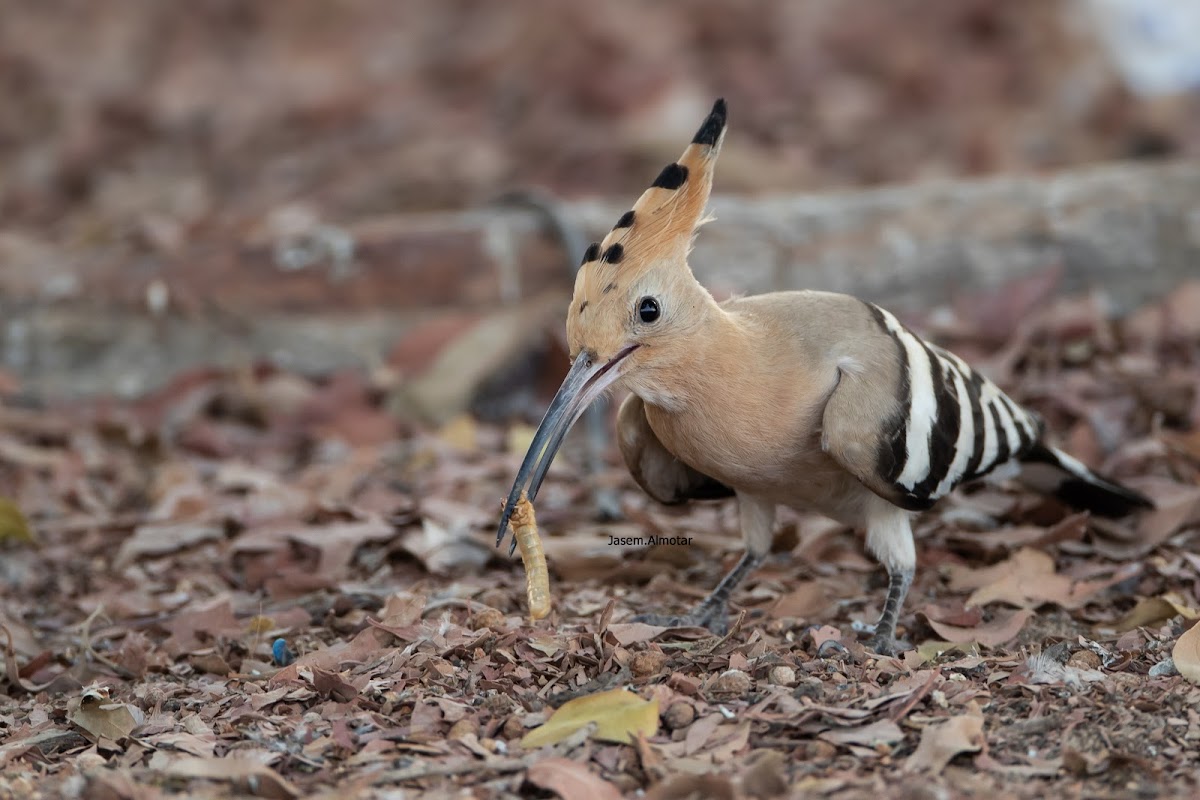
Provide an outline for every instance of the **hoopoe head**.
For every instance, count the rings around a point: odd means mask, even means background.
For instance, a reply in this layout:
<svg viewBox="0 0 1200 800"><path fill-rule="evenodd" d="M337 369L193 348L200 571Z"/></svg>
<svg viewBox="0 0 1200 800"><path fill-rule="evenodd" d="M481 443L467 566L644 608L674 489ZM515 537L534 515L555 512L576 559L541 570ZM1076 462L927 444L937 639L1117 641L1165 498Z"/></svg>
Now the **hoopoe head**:
<svg viewBox="0 0 1200 800"><path fill-rule="evenodd" d="M498 542L503 538L508 518L528 479L528 498L533 499L565 434L585 409L608 388L685 347L690 329L701 322L700 304L710 296L696 282L686 261L696 229L705 222L704 213L711 190L714 166L726 128L726 104L719 99L678 161L665 167L652 184L602 241L589 246L576 278L573 297L568 311L567 330L572 366L546 414L522 464L501 521Z"/></svg>

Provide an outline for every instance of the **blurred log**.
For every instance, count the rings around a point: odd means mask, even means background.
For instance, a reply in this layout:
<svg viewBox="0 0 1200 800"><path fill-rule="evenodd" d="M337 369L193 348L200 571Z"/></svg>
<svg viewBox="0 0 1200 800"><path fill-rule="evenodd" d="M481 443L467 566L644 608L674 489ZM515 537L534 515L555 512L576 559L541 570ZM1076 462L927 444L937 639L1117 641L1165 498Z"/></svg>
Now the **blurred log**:
<svg viewBox="0 0 1200 800"><path fill-rule="evenodd" d="M270 243L186 252L172 258L130 260L94 253L69 264L55 264L54 292L47 296L47 265L38 259L8 259L0 268L0 370L10 372L30 394L140 393L192 365L271 358L295 369L316 371L375 362L411 327L449 309L488 313L551 289L570 291L569 267L533 212L478 210L463 213L419 214L361 221L344 229L355 249L351 263L283 267ZM1180 162L1152 165L1128 164L1036 177L930 183L833 194L714 198L715 221L703 229L691 260L697 276L717 294L808 288L847 291L903 312L924 309L1055 267L1062 269L1061 291L1102 289L1120 313L1170 289L1200 264L1200 163ZM640 188L632 186L628 197L617 203L592 201L565 204L564 213L598 238L611 226Z"/></svg>

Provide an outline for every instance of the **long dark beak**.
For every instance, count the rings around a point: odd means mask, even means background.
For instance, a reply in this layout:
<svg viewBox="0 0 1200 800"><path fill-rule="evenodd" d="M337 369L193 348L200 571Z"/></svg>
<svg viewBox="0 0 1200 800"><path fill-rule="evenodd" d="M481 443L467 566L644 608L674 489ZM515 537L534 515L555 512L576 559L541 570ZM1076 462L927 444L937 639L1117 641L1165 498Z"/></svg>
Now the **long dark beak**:
<svg viewBox="0 0 1200 800"><path fill-rule="evenodd" d="M523 489L530 502L534 500L555 456L570 428L589 405L620 377L619 365L638 345L633 345L623 349L609 361L601 363L586 350L577 356L542 420L519 470L512 488L504 506L497 533L496 545L500 546L507 532L509 520ZM516 546L515 537L508 551L511 556Z"/></svg>

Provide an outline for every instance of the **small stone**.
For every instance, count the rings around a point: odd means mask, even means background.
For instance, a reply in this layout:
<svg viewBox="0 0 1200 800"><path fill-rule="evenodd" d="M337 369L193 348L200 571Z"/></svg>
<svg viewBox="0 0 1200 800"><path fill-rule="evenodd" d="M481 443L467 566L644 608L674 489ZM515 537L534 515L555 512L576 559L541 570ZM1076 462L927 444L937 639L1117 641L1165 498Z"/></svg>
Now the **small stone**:
<svg viewBox="0 0 1200 800"><path fill-rule="evenodd" d="M823 761L833 758L837 753L837 747L830 743L820 740L807 742L803 749L804 753L804 759L808 761Z"/></svg>
<svg viewBox="0 0 1200 800"><path fill-rule="evenodd" d="M502 734L505 739L509 740L518 739L524 735L525 729L521 722L515 714L507 718L502 728Z"/></svg>
<svg viewBox="0 0 1200 800"><path fill-rule="evenodd" d="M1179 673L1172 657L1167 657L1150 668L1149 673L1149 677L1166 677L1175 675Z"/></svg>
<svg viewBox="0 0 1200 800"><path fill-rule="evenodd" d="M662 670L668 660L665 653L655 650L647 650L635 654L630 663L630 668L633 675L637 677L645 677L657 674Z"/></svg>
<svg viewBox="0 0 1200 800"><path fill-rule="evenodd" d="M1093 670L1099 668L1101 663L1101 659L1099 655L1089 650L1080 650L1071 655L1067 662L1067 666L1076 668Z"/></svg>
<svg viewBox="0 0 1200 800"><path fill-rule="evenodd" d="M768 676L768 680L771 684L781 686L790 687L796 684L796 677L795 670L789 666L783 665L778 665L771 668Z"/></svg>
<svg viewBox="0 0 1200 800"><path fill-rule="evenodd" d="M506 694L499 692L492 692L484 697L482 703L483 707L497 716L511 711L515 704L511 697Z"/></svg>
<svg viewBox="0 0 1200 800"><path fill-rule="evenodd" d="M741 670L732 669L726 671L716 678L709 686L710 691L717 694L742 695L746 693L751 689L752 683L751 677Z"/></svg>
<svg viewBox="0 0 1200 800"><path fill-rule="evenodd" d="M471 617L470 624L474 630L490 629L497 631L505 631L507 627L505 615L495 608L486 607L474 613Z"/></svg>
<svg viewBox="0 0 1200 800"><path fill-rule="evenodd" d="M664 722L669 729L674 730L678 730L690 726L695 719L695 709L689 703L681 702L677 702L670 705L663 716Z"/></svg>

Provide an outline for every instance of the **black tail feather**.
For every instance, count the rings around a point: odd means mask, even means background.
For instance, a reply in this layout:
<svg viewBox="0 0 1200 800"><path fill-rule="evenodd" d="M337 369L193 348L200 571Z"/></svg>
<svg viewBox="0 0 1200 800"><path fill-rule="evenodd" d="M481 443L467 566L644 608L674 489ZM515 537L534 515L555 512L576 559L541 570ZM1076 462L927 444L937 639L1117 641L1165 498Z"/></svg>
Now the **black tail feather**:
<svg viewBox="0 0 1200 800"><path fill-rule="evenodd" d="M1139 509L1154 509L1154 502L1144 494L1097 474L1077 460L1059 450L1039 443L1021 458L1022 468L1020 480L1035 489L1051 494L1073 507L1107 517L1121 517Z"/></svg>

